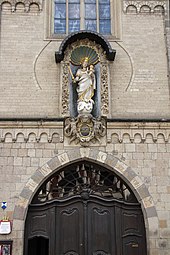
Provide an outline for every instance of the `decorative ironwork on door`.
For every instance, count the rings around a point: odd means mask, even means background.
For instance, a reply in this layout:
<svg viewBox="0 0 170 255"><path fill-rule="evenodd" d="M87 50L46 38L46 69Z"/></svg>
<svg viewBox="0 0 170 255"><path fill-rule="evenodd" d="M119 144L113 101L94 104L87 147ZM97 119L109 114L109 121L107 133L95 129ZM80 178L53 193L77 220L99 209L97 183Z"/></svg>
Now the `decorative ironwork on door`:
<svg viewBox="0 0 170 255"><path fill-rule="evenodd" d="M84 162L84 163L75 165L70 168L64 170L59 172L52 176L50 180L46 181L39 190L35 198L33 203L40 203L57 198L58 199L62 199L76 195L81 195L83 199L88 199L90 195L96 195L103 198L112 199L114 198L122 201L131 202L137 202L134 195L130 189L120 178L110 171L93 164L89 164Z"/></svg>

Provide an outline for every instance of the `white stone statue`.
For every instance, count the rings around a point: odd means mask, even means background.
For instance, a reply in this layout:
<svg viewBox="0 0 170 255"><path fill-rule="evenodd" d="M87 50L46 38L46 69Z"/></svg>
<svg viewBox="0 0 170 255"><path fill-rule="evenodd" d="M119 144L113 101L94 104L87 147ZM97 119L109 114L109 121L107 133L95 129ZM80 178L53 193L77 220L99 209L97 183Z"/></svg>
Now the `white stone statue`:
<svg viewBox="0 0 170 255"><path fill-rule="evenodd" d="M72 77L74 83L78 83L77 88L78 97L77 104L77 109L79 114L88 114L92 112L93 108L94 100L93 102L94 91L96 88L96 79L95 74L94 65L90 65L89 67L89 61L88 57L85 57L82 62L81 67L81 68L77 70L76 74L76 78Z"/></svg>

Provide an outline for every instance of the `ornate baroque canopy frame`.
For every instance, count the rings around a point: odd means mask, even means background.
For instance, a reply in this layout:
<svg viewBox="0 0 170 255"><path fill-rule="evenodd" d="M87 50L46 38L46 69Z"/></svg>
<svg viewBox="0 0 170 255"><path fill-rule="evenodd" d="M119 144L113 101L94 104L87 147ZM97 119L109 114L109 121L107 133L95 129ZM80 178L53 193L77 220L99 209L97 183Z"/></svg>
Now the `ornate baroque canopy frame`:
<svg viewBox="0 0 170 255"><path fill-rule="evenodd" d="M114 61L116 51L112 49L110 45L103 36L95 32L87 31L79 31L81 32L74 33L68 36L61 44L58 52L56 52L56 63L61 62L61 115L66 117L64 131L66 144L68 145L73 142L85 146L89 146L90 143L104 144L106 139L106 119L109 114L109 61Z"/></svg>
<svg viewBox="0 0 170 255"><path fill-rule="evenodd" d="M107 116L109 112L108 86L109 81L108 72L109 74L108 62L106 58L106 55L104 51L101 46L93 42L88 39L84 39L79 41L73 43L73 44L68 46L65 52L65 56L62 65L62 110L61 114L64 116L69 116L70 112L69 111L69 75L70 75L69 71L69 67L70 63L69 64L71 52L76 48L80 46L92 47L99 55L100 57L100 74L101 94L101 115Z"/></svg>

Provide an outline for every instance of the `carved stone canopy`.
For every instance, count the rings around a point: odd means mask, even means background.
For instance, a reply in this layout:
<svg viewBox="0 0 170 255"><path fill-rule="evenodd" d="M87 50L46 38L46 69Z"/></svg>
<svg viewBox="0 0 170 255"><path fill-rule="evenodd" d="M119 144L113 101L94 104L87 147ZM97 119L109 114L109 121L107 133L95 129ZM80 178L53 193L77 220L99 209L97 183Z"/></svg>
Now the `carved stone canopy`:
<svg viewBox="0 0 170 255"><path fill-rule="evenodd" d="M68 45L72 44L73 43L78 40L86 39L87 38L92 41L94 41L101 46L106 53L106 56L107 60L112 61L114 61L116 53L116 50L112 49L110 44L106 39L105 37L104 37L100 34L96 32L84 30L80 30L82 31L72 33L70 34L64 39L59 48L59 51L55 52L55 57L56 63L60 63L64 58L64 53Z"/></svg>

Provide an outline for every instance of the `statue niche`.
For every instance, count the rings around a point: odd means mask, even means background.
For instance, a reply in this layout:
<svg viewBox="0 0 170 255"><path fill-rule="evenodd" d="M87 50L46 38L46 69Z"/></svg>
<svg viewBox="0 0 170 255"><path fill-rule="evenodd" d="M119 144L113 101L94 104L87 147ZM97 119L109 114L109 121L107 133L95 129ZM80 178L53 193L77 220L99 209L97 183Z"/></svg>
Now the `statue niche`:
<svg viewBox="0 0 170 255"><path fill-rule="evenodd" d="M98 101L99 95L99 81L98 77L99 69L99 65L96 64L100 62L99 56L93 48L85 46L79 46L72 51L70 58L70 62L69 69L71 78L71 82L70 93L72 99L70 103L71 109L71 115L75 116L85 114L91 114L95 116L99 115L99 108L100 108L98 104L99 100Z"/></svg>
<svg viewBox="0 0 170 255"><path fill-rule="evenodd" d="M56 63L61 63L61 116L65 116L64 129L64 142L66 146L79 145L86 147L92 145L106 145L106 119L109 114L109 61L114 61L116 51L112 49L110 44L102 35L95 32L82 30L71 34L66 38L64 39L55 55Z"/></svg>

